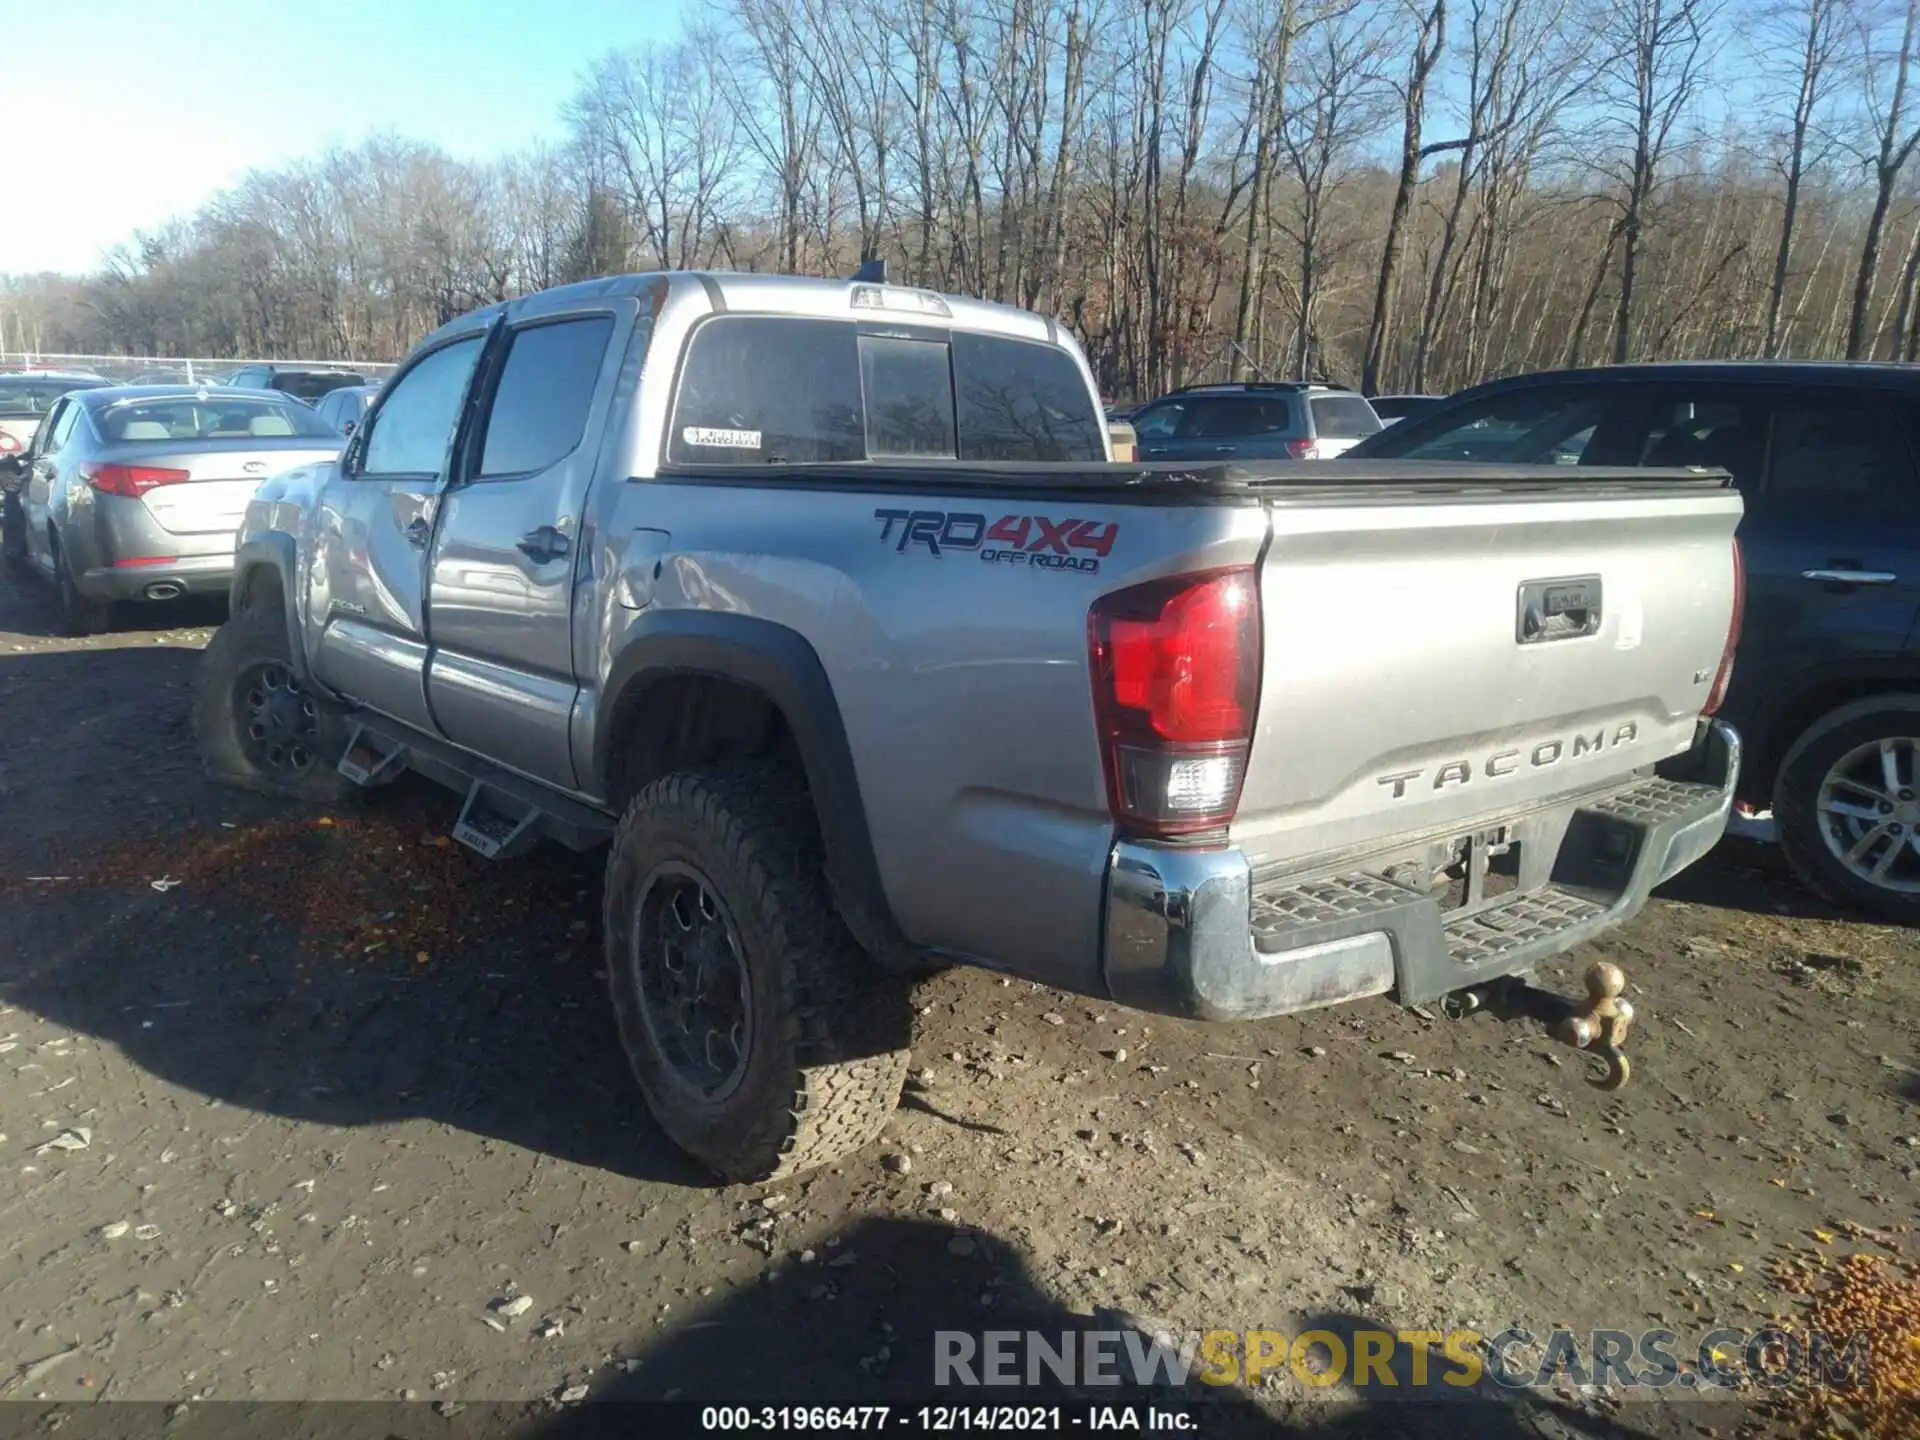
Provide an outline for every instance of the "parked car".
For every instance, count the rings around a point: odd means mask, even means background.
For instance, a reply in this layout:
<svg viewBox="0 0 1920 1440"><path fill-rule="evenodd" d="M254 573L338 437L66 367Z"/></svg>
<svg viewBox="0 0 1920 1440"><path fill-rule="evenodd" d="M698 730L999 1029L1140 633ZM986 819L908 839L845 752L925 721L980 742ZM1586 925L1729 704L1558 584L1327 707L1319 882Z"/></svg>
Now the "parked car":
<svg viewBox="0 0 1920 1440"><path fill-rule="evenodd" d="M56 583L69 632L89 634L105 627L111 602L168 599L192 592L225 593L232 575L235 530L257 485L282 469L337 455L341 439L307 407L287 397L189 387L104 387L70 392L57 401L26 455L0 458L0 470L17 484L20 524L7 533L7 559Z"/></svg>
<svg viewBox="0 0 1920 1440"><path fill-rule="evenodd" d="M1724 712L1748 740L1740 798L1749 814L1771 814L1773 831L1799 873L1827 896L1909 924L1920 923L1920 465L1920 371L1912 367L1831 363L1739 362L1624 366L1505 379L1458 394L1441 409L1394 427L1354 452L1377 460L1551 461L1580 468L1646 464L1721 467L1732 473L1747 500L1741 535L1747 570L1747 622Z"/></svg>
<svg viewBox="0 0 1920 1440"><path fill-rule="evenodd" d="M315 408L321 419L343 435L351 435L363 420L373 397L379 392L376 385L360 385L339 388L330 392L318 401Z"/></svg>
<svg viewBox="0 0 1920 1440"><path fill-rule="evenodd" d="M1141 409L1130 418L1143 459L1199 461L1317 459L1334 458L1382 427L1367 399L1353 392L1305 382L1250 382L1198 386L1172 392Z"/></svg>
<svg viewBox="0 0 1920 1440"><path fill-rule="evenodd" d="M1372 396L1369 402L1383 427L1391 426L1402 420L1426 413L1445 402L1445 397L1421 394Z"/></svg>
<svg viewBox="0 0 1920 1440"><path fill-rule="evenodd" d="M968 961L1149 1012L1244 1021L1392 991L1403 1004L1541 994L1514 977L1634 914L1650 889L1718 841L1730 806L1738 740L1709 720L1732 652L1739 497L1722 475L1617 471L1598 487L1551 468L1480 468L1467 506L1456 473L1403 464L1353 474L1388 494L1352 501L1300 464L1153 471L1113 464L1085 358L1058 325L1016 309L892 286L742 274L615 277L528 296L458 319L423 341L341 454L269 481L246 509L228 620L207 649L195 717L208 768L225 781L320 801L413 770L465 794L453 838L493 858L550 837L583 849L607 844L604 951L616 1024L650 1108L667 1134L721 1175L741 1181L828 1163L878 1134L908 1066L909 975L935 961ZM1623 1080L1610 969L1562 1028ZM1601 581L1634 603L1601 619Z"/></svg>
<svg viewBox="0 0 1920 1440"><path fill-rule="evenodd" d="M100 387L111 383L96 376L69 373L41 372L0 373L0 457L22 454L30 444L44 417L58 398L69 391Z"/></svg>
<svg viewBox="0 0 1920 1440"><path fill-rule="evenodd" d="M336 389L362 386L367 383L363 375L353 370L333 367L308 367L265 365L248 365L236 370L222 382L229 388L279 391L311 405Z"/></svg>

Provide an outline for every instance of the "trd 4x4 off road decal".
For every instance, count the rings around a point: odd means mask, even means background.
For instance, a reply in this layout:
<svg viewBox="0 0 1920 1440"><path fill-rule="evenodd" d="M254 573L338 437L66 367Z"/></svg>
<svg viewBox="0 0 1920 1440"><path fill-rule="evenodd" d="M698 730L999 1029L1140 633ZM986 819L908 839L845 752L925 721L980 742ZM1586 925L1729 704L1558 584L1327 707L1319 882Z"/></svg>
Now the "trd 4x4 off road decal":
<svg viewBox="0 0 1920 1440"><path fill-rule="evenodd" d="M977 553L986 562L1097 574L1100 558L1109 555L1117 537L1118 523L1069 518L1057 519L1036 515L1009 514L993 519L978 513L876 509L873 517L881 522L880 541L893 543L898 554L921 544L936 558L948 550Z"/></svg>

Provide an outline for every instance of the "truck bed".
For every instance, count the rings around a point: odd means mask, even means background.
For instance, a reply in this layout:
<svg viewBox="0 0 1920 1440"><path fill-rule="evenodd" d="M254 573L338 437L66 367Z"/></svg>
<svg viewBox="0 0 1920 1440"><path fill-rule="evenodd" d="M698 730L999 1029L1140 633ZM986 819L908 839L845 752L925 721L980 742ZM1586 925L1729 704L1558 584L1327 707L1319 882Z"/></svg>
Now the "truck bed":
<svg viewBox="0 0 1920 1440"><path fill-rule="evenodd" d="M779 486L886 493L991 494L1012 498L1074 496L1120 504L1174 505L1374 499L1405 494L1503 495L1533 491L1562 492L1572 488L1618 493L1685 488L1713 491L1731 487L1731 476L1719 470L1476 464L1463 462L1393 462L1337 460L1222 464L1164 463L1059 464L938 461L835 465L761 465L662 467L657 478L633 483L687 482L706 485Z"/></svg>

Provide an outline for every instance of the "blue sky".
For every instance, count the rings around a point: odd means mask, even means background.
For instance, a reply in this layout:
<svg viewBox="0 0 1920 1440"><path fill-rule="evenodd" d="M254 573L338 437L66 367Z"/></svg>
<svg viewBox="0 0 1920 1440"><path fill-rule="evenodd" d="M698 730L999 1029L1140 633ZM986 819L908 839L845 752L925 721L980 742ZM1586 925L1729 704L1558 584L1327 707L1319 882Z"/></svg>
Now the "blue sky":
<svg viewBox="0 0 1920 1440"><path fill-rule="evenodd" d="M271 166L382 130L432 142L463 158L486 158L560 135L559 111L587 62L611 48L678 33L680 0L238 0L0 0L0 121L19 144L7 144L7 214L0 226L0 273L89 270L105 250L175 215L185 214L254 167ZM82 146L83 164L61 165L63 147Z"/></svg>

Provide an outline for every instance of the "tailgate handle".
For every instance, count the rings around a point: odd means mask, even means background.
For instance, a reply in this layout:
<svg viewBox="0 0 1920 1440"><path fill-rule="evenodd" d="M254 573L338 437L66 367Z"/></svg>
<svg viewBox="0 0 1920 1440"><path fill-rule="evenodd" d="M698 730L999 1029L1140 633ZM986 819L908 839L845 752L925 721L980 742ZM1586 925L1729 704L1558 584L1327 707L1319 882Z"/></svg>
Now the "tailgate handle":
<svg viewBox="0 0 1920 1440"><path fill-rule="evenodd" d="M1602 583L1599 575L1524 581L1519 588L1515 636L1518 644L1526 645L1593 636L1600 631L1602 619Z"/></svg>

